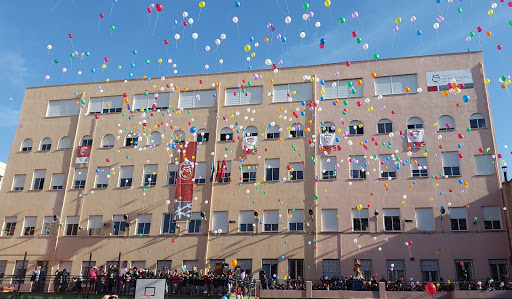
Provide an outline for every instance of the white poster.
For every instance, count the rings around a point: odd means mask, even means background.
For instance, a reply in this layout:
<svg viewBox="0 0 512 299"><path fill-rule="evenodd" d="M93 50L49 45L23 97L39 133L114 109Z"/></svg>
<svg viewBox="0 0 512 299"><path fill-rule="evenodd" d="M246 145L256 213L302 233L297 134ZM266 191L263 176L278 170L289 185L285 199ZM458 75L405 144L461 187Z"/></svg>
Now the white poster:
<svg viewBox="0 0 512 299"><path fill-rule="evenodd" d="M320 135L320 146L321 146L323 150L328 151L332 150L334 146L335 140L336 138L334 133L323 133L321 134Z"/></svg>
<svg viewBox="0 0 512 299"><path fill-rule="evenodd" d="M426 75L427 91L437 91L448 90L448 84L452 82L450 81L454 78L460 89L461 88L473 88L473 82L472 73L470 69L466 69L462 70L445 71L437 72L427 72Z"/></svg>
<svg viewBox="0 0 512 299"><path fill-rule="evenodd" d="M422 148L426 146L425 137L425 133L423 128L419 129L411 129L407 130L408 144L409 147L414 148Z"/></svg>

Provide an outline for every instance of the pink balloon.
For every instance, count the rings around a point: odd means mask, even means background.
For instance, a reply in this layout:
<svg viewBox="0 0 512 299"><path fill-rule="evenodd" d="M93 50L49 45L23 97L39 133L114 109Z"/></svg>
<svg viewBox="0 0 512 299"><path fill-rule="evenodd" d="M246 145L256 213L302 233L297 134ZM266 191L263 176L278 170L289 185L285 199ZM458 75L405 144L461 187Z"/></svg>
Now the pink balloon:
<svg viewBox="0 0 512 299"><path fill-rule="evenodd" d="M352 16L354 19L358 18L358 12L356 11L355 10L352 14Z"/></svg>
<svg viewBox="0 0 512 299"><path fill-rule="evenodd" d="M352 33L352 37L355 37L353 38L357 37L357 31L353 31Z"/></svg>
<svg viewBox="0 0 512 299"><path fill-rule="evenodd" d="M396 32L394 33L398 32L399 28L398 26L394 26L393 28L393 32Z"/></svg>

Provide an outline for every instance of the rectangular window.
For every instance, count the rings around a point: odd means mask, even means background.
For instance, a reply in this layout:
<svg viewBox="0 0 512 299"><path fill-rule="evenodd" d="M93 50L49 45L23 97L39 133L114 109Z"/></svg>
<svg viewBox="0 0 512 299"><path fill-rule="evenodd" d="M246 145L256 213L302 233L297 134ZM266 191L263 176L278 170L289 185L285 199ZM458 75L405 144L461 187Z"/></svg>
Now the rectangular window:
<svg viewBox="0 0 512 299"><path fill-rule="evenodd" d="M5 276L5 272L7 264L7 260L0 260L0 284L3 284L3 279Z"/></svg>
<svg viewBox="0 0 512 299"><path fill-rule="evenodd" d="M26 175L15 175L14 177L12 190L15 191L20 191L24 190L24 186L26 178Z"/></svg>
<svg viewBox="0 0 512 299"><path fill-rule="evenodd" d="M252 273L252 259L237 259L237 263L239 267L240 265L241 271L246 273L246 275L251 275Z"/></svg>
<svg viewBox="0 0 512 299"><path fill-rule="evenodd" d="M263 92L263 88L261 87L245 87L245 94L242 89L235 88L231 89L226 89L226 93L225 106L241 105L260 104L262 103Z"/></svg>
<svg viewBox="0 0 512 299"><path fill-rule="evenodd" d="M12 284L24 284L29 261L27 260L17 260L15 264L15 266L12 280L11 281Z"/></svg>
<svg viewBox="0 0 512 299"><path fill-rule="evenodd" d="M109 175L109 170L107 167L103 167L101 168L97 168L96 173L96 177L95 188L107 188L109 179L108 177Z"/></svg>
<svg viewBox="0 0 512 299"><path fill-rule="evenodd" d="M366 161L364 157L365 156L351 156L349 157L350 165L350 177L353 179L365 179L366 177L365 167Z"/></svg>
<svg viewBox="0 0 512 299"><path fill-rule="evenodd" d="M254 230L254 211L240 211L239 214L239 232L253 232Z"/></svg>
<svg viewBox="0 0 512 299"><path fill-rule="evenodd" d="M37 217L25 217L23 232L23 236L33 236L34 234L36 224L37 220Z"/></svg>
<svg viewBox="0 0 512 299"><path fill-rule="evenodd" d="M194 180L195 184L205 184L206 182L206 162L197 162L195 166L195 173Z"/></svg>
<svg viewBox="0 0 512 299"><path fill-rule="evenodd" d="M289 137L291 138L295 138L304 137L304 128L299 124L295 124L293 125L292 125L289 131Z"/></svg>
<svg viewBox="0 0 512 299"><path fill-rule="evenodd" d="M337 232L338 230L338 219L337 210L335 209L325 209L321 211L321 231L324 232Z"/></svg>
<svg viewBox="0 0 512 299"><path fill-rule="evenodd" d="M421 158L411 158L411 176L414 177L428 177L427 158L423 157L419 157Z"/></svg>
<svg viewBox="0 0 512 299"><path fill-rule="evenodd" d="M366 279L370 279L373 275L372 266L372 260L370 259L360 259L361 266L361 270L364 278ZM354 265L356 264L357 260L354 260Z"/></svg>
<svg viewBox="0 0 512 299"><path fill-rule="evenodd" d="M183 263L183 268L187 270L188 271L192 272L193 271L197 271L198 265L198 261L196 260L184 260Z"/></svg>
<svg viewBox="0 0 512 299"><path fill-rule="evenodd" d="M89 277L90 269L96 266L96 261L83 261L82 264L81 273L83 278Z"/></svg>
<svg viewBox="0 0 512 299"><path fill-rule="evenodd" d="M150 214L148 215L138 215L137 218L137 235L148 235L150 234L151 220L151 216Z"/></svg>
<svg viewBox="0 0 512 299"><path fill-rule="evenodd" d="M280 175L279 171L280 165L280 159L268 159L266 160L265 161L265 169L266 173L265 178L266 181L278 181L280 180L279 175Z"/></svg>
<svg viewBox="0 0 512 299"><path fill-rule="evenodd" d="M222 178L219 178L219 183L230 183L231 179L230 180L231 168L231 161L226 161L225 164L225 170L222 176ZM222 168L222 163L220 163L220 164Z"/></svg>
<svg viewBox="0 0 512 299"><path fill-rule="evenodd" d="M461 175L460 170L460 163L458 155L458 152L442 152L442 161L443 165L444 173L447 176L459 176Z"/></svg>
<svg viewBox="0 0 512 299"><path fill-rule="evenodd" d="M133 166L121 166L121 171L119 175L119 187L130 187L132 186L133 170Z"/></svg>
<svg viewBox="0 0 512 299"><path fill-rule="evenodd" d="M114 96L110 97L91 98L89 102L88 112L89 114L112 113L117 113L122 112L123 100L123 96Z"/></svg>
<svg viewBox="0 0 512 299"><path fill-rule="evenodd" d="M263 217L264 231L267 232L276 232L278 231L279 221L279 211L277 210L265 210L263 213Z"/></svg>
<svg viewBox="0 0 512 299"><path fill-rule="evenodd" d="M58 227L56 224L56 221L54 217L52 216L45 216L43 225L42 234L44 236L54 236Z"/></svg>
<svg viewBox="0 0 512 299"><path fill-rule="evenodd" d="M274 276L272 275L277 275L278 273L278 260L276 259L262 259L262 269L267 278L270 278Z"/></svg>
<svg viewBox="0 0 512 299"><path fill-rule="evenodd" d="M35 170L34 172L33 185L32 189L35 190L42 190L44 185L46 170Z"/></svg>
<svg viewBox="0 0 512 299"><path fill-rule="evenodd" d="M400 231L401 229L400 214L400 209L383 209L385 231Z"/></svg>
<svg viewBox="0 0 512 299"><path fill-rule="evenodd" d="M126 231L126 220L124 216L122 215L115 215L117 216L113 216L113 222L112 231L112 235L120 235Z"/></svg>
<svg viewBox="0 0 512 299"><path fill-rule="evenodd" d="M193 212L195 213L191 213L191 219L189 220L188 227L188 232L189 234L196 233L201 233L201 214L198 212Z"/></svg>
<svg viewBox="0 0 512 299"><path fill-rule="evenodd" d="M466 208L449 208L449 214L451 230L454 231L466 231L467 229Z"/></svg>
<svg viewBox="0 0 512 299"><path fill-rule="evenodd" d="M340 260L334 259L323 259L322 261L323 273L322 277L326 277L329 279L336 278L340 278Z"/></svg>
<svg viewBox="0 0 512 299"><path fill-rule="evenodd" d="M484 223L485 230L499 230L502 228L501 223L501 210L500 208L496 206L491 206L493 207L482 207L482 216Z"/></svg>
<svg viewBox="0 0 512 299"><path fill-rule="evenodd" d="M472 260L455 260L454 263L455 264L456 280L465 282L469 281L473 281L473 264Z"/></svg>
<svg viewBox="0 0 512 299"><path fill-rule="evenodd" d="M292 209L294 210L288 210L288 216L289 230L292 231L304 231L304 210L300 209L301 210Z"/></svg>
<svg viewBox="0 0 512 299"><path fill-rule="evenodd" d="M273 125L274 126L269 126L266 130L266 138L269 139L276 139L280 138L280 130L279 126Z"/></svg>
<svg viewBox="0 0 512 299"><path fill-rule="evenodd" d="M396 281L400 279L401 278L406 278L405 273L405 260L386 260L387 264L388 281Z"/></svg>
<svg viewBox="0 0 512 299"><path fill-rule="evenodd" d="M489 259L488 261L489 263L491 279L495 280L496 281L504 281L508 280L504 277L507 275L508 277L507 260L505 259Z"/></svg>
<svg viewBox="0 0 512 299"><path fill-rule="evenodd" d="M73 100L63 100L49 101L48 104L46 115L46 117L69 116L76 115L80 114L79 113L80 107L77 103L76 105L76 100L72 99Z"/></svg>
<svg viewBox="0 0 512 299"><path fill-rule="evenodd" d="M361 231L368 232L369 230L369 220L368 209L364 208L360 210L356 209L352 209L353 230L354 231Z"/></svg>
<svg viewBox="0 0 512 299"><path fill-rule="evenodd" d="M63 189L64 179L64 174L53 174L52 176L52 180L51 189L54 190L61 190Z"/></svg>
<svg viewBox="0 0 512 299"><path fill-rule="evenodd" d="M87 170L87 168L77 168L76 170L75 168L74 180L73 189L84 189L86 184Z"/></svg>
<svg viewBox="0 0 512 299"><path fill-rule="evenodd" d="M491 155L475 155L474 158L475 159L476 173L478 175L491 175L495 174L495 164L493 164L494 160Z"/></svg>
<svg viewBox="0 0 512 299"><path fill-rule="evenodd" d="M179 98L179 108L195 108L214 107L216 103L216 99L215 96L216 90L203 90L199 91L180 91Z"/></svg>
<svg viewBox="0 0 512 299"><path fill-rule="evenodd" d="M170 163L169 165L168 163L168 169L167 184L170 185L175 185L177 182L178 176L177 178L178 172L178 166L175 164L174 163Z"/></svg>
<svg viewBox="0 0 512 299"><path fill-rule="evenodd" d="M221 212L213 212L213 217L212 230L213 232L222 233L228 233L228 213L227 211L223 211Z"/></svg>
<svg viewBox="0 0 512 299"><path fill-rule="evenodd" d="M79 217L72 216L68 216L66 222L66 228L65 235L68 236L76 236L78 231L79 223Z"/></svg>
<svg viewBox="0 0 512 299"><path fill-rule="evenodd" d="M304 165L301 163L290 163L289 177L291 181L300 180L304 180Z"/></svg>
<svg viewBox="0 0 512 299"><path fill-rule="evenodd" d="M156 186L157 177L158 165L145 165L144 167L143 180L143 186Z"/></svg>
<svg viewBox="0 0 512 299"><path fill-rule="evenodd" d="M421 231L433 231L435 230L434 226L434 222L433 209L431 208L416 208L415 211L417 229Z"/></svg>
<svg viewBox="0 0 512 299"><path fill-rule="evenodd" d="M438 282L440 277L439 274L439 260L420 260L420 270L422 273L422 281L427 282Z"/></svg>
<svg viewBox="0 0 512 299"><path fill-rule="evenodd" d="M17 217L5 217L3 232L3 236L12 236L14 235L17 222Z"/></svg>
<svg viewBox="0 0 512 299"><path fill-rule="evenodd" d="M354 97L362 97L364 88L363 89L363 84L359 85L356 84L358 80L363 80L361 79L354 79L350 80L344 80L324 82L326 83L323 87L324 92L323 96L325 100L336 99L340 99Z"/></svg>
<svg viewBox="0 0 512 299"><path fill-rule="evenodd" d="M256 182L256 165L243 165L242 168L242 182Z"/></svg>
<svg viewBox="0 0 512 299"><path fill-rule="evenodd" d="M274 85L273 88L273 102L290 102L295 101L293 102L310 101L312 98L312 83L298 83L294 84Z"/></svg>
<svg viewBox="0 0 512 299"><path fill-rule="evenodd" d="M215 271L217 271L223 268L224 262L225 264L225 259L210 259L209 263L210 269L215 269Z"/></svg>
<svg viewBox="0 0 512 299"><path fill-rule="evenodd" d="M162 271L166 270L171 271L172 265L172 260L158 260L157 263L157 271Z"/></svg>
<svg viewBox="0 0 512 299"><path fill-rule="evenodd" d="M403 75L395 76L381 77L375 78L375 95L387 95L398 94L413 93L417 93L418 83L417 77L416 73L411 75ZM406 88L409 88L409 92L405 92Z"/></svg>
<svg viewBox="0 0 512 299"><path fill-rule="evenodd" d="M288 261L288 276L289 278L294 280L301 279L304 277L304 260L302 259L291 259L289 260Z"/></svg>
<svg viewBox="0 0 512 299"><path fill-rule="evenodd" d="M88 230L88 235L91 236L97 236L101 235L102 221L102 216L91 216L89 217Z"/></svg>
<svg viewBox="0 0 512 299"><path fill-rule="evenodd" d="M157 99L154 95L135 95L132 109L135 110L142 110L142 109L146 110L150 109L155 110L164 110L168 109L169 103L169 93L165 93L159 94Z"/></svg>
<svg viewBox="0 0 512 299"><path fill-rule="evenodd" d="M397 174L396 170L396 166L394 162L394 158L390 155L379 155L380 167L381 178L396 178Z"/></svg>
<svg viewBox="0 0 512 299"><path fill-rule="evenodd" d="M336 168L336 157L322 157L321 160L321 165L322 179L327 180L336 179L336 173L337 175Z"/></svg>
<svg viewBox="0 0 512 299"><path fill-rule="evenodd" d="M162 234L175 234L176 232L176 223L175 219L174 214L163 214L162 230Z"/></svg>

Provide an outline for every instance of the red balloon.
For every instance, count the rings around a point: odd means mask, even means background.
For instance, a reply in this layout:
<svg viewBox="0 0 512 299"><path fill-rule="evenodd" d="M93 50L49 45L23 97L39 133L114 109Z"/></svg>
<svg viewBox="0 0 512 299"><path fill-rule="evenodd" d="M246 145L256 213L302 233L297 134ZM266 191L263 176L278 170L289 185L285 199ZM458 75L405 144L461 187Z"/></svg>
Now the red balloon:
<svg viewBox="0 0 512 299"><path fill-rule="evenodd" d="M431 282L429 282L425 287L426 292L430 295L434 295L435 294L437 290L435 284L434 284Z"/></svg>
<svg viewBox="0 0 512 299"><path fill-rule="evenodd" d="M108 157L106 161L108 162L106 163L110 162L110 160Z"/></svg>
<svg viewBox="0 0 512 299"><path fill-rule="evenodd" d="M323 49L325 46L325 44L319 44L320 49Z"/></svg>
<svg viewBox="0 0 512 299"><path fill-rule="evenodd" d="M151 8L147 8L147 12L150 14L152 11L152 9Z"/></svg>
<svg viewBox="0 0 512 299"><path fill-rule="evenodd" d="M127 98L126 97L129 95L127 93L123 93L123 97Z"/></svg>
<svg viewBox="0 0 512 299"><path fill-rule="evenodd" d="M163 5L161 3L157 3L155 6L155 9L159 12L163 10Z"/></svg>
<svg viewBox="0 0 512 299"><path fill-rule="evenodd" d="M499 50L503 49L502 48L502 45L498 45L497 48Z"/></svg>
<svg viewBox="0 0 512 299"><path fill-rule="evenodd" d="M272 67L272 69L277 69L277 65L275 64L273 64Z"/></svg>
<svg viewBox="0 0 512 299"><path fill-rule="evenodd" d="M102 13L100 13L99 16L101 19L104 18L104 14Z"/></svg>
<svg viewBox="0 0 512 299"><path fill-rule="evenodd" d="M188 24L187 22L183 22L183 26L185 27L189 25Z"/></svg>
<svg viewBox="0 0 512 299"><path fill-rule="evenodd" d="M70 39L74 37L73 36L72 34L68 34L68 36Z"/></svg>
<svg viewBox="0 0 512 299"><path fill-rule="evenodd" d="M105 63L109 61L109 58L107 57L105 57L104 60Z"/></svg>
<svg viewBox="0 0 512 299"><path fill-rule="evenodd" d="M504 277L506 278L504 279L508 279L509 277L509 275L507 273ZM512 2L511 1L511 3L512 3Z"/></svg>
<svg viewBox="0 0 512 299"><path fill-rule="evenodd" d="M167 45L168 45L169 41L168 40L164 40L164 44Z"/></svg>
<svg viewBox="0 0 512 299"><path fill-rule="evenodd" d="M478 26L477 29L478 32L481 32L483 30L481 26Z"/></svg>
<svg viewBox="0 0 512 299"><path fill-rule="evenodd" d="M412 246L412 241L408 241L408 245L411 246Z"/></svg>
<svg viewBox="0 0 512 299"><path fill-rule="evenodd" d="M357 37L357 32L355 31L352 32L352 37L355 37L353 38Z"/></svg>
<svg viewBox="0 0 512 299"><path fill-rule="evenodd" d="M346 61L345 64L348 68L351 64L350 61Z"/></svg>
<svg viewBox="0 0 512 299"><path fill-rule="evenodd" d="M508 5L510 7L512 7L512 2L509 2Z"/></svg>

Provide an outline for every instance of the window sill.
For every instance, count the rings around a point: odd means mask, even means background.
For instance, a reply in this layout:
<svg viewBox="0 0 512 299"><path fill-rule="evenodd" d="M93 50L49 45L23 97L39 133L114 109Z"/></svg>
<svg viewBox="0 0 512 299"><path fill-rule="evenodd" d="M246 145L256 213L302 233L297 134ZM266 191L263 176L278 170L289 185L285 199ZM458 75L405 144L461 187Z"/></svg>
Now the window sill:
<svg viewBox="0 0 512 299"><path fill-rule="evenodd" d="M291 182L289 183L298 182L303 182L304 180L305 179L297 180L288 179L286 182Z"/></svg>
<svg viewBox="0 0 512 299"><path fill-rule="evenodd" d="M281 181L279 180L266 180L263 182L268 183L277 183Z"/></svg>
<svg viewBox="0 0 512 299"><path fill-rule="evenodd" d="M403 231L401 230L384 230L384 232L389 233L403 233Z"/></svg>
<svg viewBox="0 0 512 299"><path fill-rule="evenodd" d="M56 235L39 235L39 237L49 238L52 237L56 237Z"/></svg>
<svg viewBox="0 0 512 299"><path fill-rule="evenodd" d="M249 231L245 232L241 231L236 232L239 234L253 234L256 232L254 231Z"/></svg>
<svg viewBox="0 0 512 299"><path fill-rule="evenodd" d="M453 129L443 130L439 130L438 128L437 132L440 133L444 133L457 131L456 130L454 127Z"/></svg>
<svg viewBox="0 0 512 299"><path fill-rule="evenodd" d="M349 178L349 180L361 181L366 180L366 178Z"/></svg>
<svg viewBox="0 0 512 299"><path fill-rule="evenodd" d="M298 139L302 139L306 138L303 136L299 136L301 137L290 137L284 139L286 140L290 140Z"/></svg>
<svg viewBox="0 0 512 299"><path fill-rule="evenodd" d="M461 175L447 175L448 179L451 178L458 178L463 176ZM446 176L445 174L444 176Z"/></svg>
<svg viewBox="0 0 512 299"><path fill-rule="evenodd" d="M393 132L386 132L388 133L385 132L382 133L378 132L374 135L376 135L381 136L379 135L385 136L389 135L389 133L395 133Z"/></svg>
<svg viewBox="0 0 512 299"><path fill-rule="evenodd" d="M475 174L475 177L484 177L496 175L496 173L491 173L493 174Z"/></svg>
<svg viewBox="0 0 512 299"><path fill-rule="evenodd" d="M245 182L239 182L242 184L253 184L257 182L255 181L249 181Z"/></svg>
<svg viewBox="0 0 512 299"><path fill-rule="evenodd" d="M20 193L24 191L25 190L10 190L7 192Z"/></svg>
<svg viewBox="0 0 512 299"><path fill-rule="evenodd" d="M474 130L478 130L489 129L487 127L482 127L484 128L470 128L472 132Z"/></svg>
<svg viewBox="0 0 512 299"><path fill-rule="evenodd" d="M389 180L389 177L380 177L379 179ZM392 180L398 179L398 177L391 177L391 181Z"/></svg>
<svg viewBox="0 0 512 299"><path fill-rule="evenodd" d="M115 147L113 146L109 147L105 147L103 146L97 149L101 150L105 150L112 149Z"/></svg>
<svg viewBox="0 0 512 299"><path fill-rule="evenodd" d="M324 181L332 181L330 182L335 181L338 179L336 178L327 178L325 179L323 178L319 180Z"/></svg>
<svg viewBox="0 0 512 299"><path fill-rule="evenodd" d="M272 234L279 233L279 231L262 231L261 233L267 234L266 233Z"/></svg>
<svg viewBox="0 0 512 299"><path fill-rule="evenodd" d="M361 230L352 230L353 233L370 233L370 231L368 230L363 230L365 231Z"/></svg>
<svg viewBox="0 0 512 299"><path fill-rule="evenodd" d="M125 187L117 187L113 188L114 190L119 189L125 189L123 190L128 189L132 188L132 186L127 186Z"/></svg>

